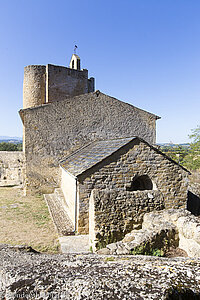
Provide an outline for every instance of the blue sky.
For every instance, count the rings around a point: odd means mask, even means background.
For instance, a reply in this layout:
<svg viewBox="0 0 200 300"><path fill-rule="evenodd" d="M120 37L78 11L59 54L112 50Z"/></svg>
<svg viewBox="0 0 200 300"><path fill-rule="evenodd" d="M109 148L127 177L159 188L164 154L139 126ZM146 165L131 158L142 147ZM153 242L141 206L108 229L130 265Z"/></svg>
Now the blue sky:
<svg viewBox="0 0 200 300"><path fill-rule="evenodd" d="M157 122L157 142L169 142L180 143L189 141L188 136L193 128L200 124L200 0L194 0L96 0L59 0L55 1L47 0L0 0L0 135L17 136L22 136L22 125L17 111L22 107L23 81L23 66L34 64L51 64L68 66L75 42L78 46L78 52L82 62L82 67L89 69L89 76L96 77L96 89L162 117Z"/></svg>

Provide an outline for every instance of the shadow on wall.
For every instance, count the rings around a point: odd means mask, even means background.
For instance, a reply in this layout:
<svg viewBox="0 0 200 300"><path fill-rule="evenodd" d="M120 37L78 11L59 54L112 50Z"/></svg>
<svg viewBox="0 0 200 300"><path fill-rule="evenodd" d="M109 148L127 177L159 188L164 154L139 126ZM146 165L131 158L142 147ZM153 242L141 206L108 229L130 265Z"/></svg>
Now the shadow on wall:
<svg viewBox="0 0 200 300"><path fill-rule="evenodd" d="M190 191L188 191L187 202L187 210L191 212L192 214L196 216L200 216L200 198L196 195Z"/></svg>
<svg viewBox="0 0 200 300"><path fill-rule="evenodd" d="M176 299L185 300L200 300L200 294L198 293L193 292L191 289L185 288L186 289L182 288L178 287L179 288L172 288L168 291L167 291L165 299L168 300L178 300Z"/></svg>

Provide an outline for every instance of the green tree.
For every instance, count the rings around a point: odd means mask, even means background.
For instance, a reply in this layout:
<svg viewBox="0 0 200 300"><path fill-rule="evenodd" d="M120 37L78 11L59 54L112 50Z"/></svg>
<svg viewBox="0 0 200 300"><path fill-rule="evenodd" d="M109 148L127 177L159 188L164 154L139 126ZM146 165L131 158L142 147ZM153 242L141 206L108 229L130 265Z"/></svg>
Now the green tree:
<svg viewBox="0 0 200 300"><path fill-rule="evenodd" d="M182 164L184 163L184 159L188 152L188 148L184 146L180 145L176 144L178 145L169 146L165 146L161 148L162 152L166 153L167 157L168 156L177 162L177 163Z"/></svg>
<svg viewBox="0 0 200 300"><path fill-rule="evenodd" d="M22 149L22 144L16 144L4 142L0 143L0 151L21 151Z"/></svg>
<svg viewBox="0 0 200 300"><path fill-rule="evenodd" d="M17 144L17 148L18 150L16 151L22 151L23 150L23 146L22 143L18 143L20 144Z"/></svg>
<svg viewBox="0 0 200 300"><path fill-rule="evenodd" d="M200 126L196 126L198 127L194 129L192 129L192 134L188 137L193 140L192 141L190 145L188 154L184 157L183 164L188 168L192 170L195 170L200 169Z"/></svg>

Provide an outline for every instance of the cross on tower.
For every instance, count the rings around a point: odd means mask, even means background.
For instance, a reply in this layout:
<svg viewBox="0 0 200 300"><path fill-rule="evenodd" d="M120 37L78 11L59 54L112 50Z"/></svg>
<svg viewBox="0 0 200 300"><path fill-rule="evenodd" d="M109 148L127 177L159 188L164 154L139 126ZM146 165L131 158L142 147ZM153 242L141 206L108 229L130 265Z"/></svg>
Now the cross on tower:
<svg viewBox="0 0 200 300"><path fill-rule="evenodd" d="M76 54L76 50L78 47L79 46L75 45L74 50L74 54Z"/></svg>

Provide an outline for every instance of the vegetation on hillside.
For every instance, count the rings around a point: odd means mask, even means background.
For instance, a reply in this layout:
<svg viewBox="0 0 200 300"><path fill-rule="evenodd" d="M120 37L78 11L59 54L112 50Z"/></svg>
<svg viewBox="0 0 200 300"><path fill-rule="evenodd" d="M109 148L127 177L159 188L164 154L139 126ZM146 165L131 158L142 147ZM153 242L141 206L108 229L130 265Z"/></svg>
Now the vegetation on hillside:
<svg viewBox="0 0 200 300"><path fill-rule="evenodd" d="M200 169L200 126L196 127L198 128L192 130L192 134L189 136L192 141L192 142L190 145L189 152L185 157L184 161L184 165L188 168L192 170L194 169L195 170Z"/></svg>
<svg viewBox="0 0 200 300"><path fill-rule="evenodd" d="M0 151L22 151L22 143L18 143L18 144L6 142L1 142L0 145Z"/></svg>
<svg viewBox="0 0 200 300"><path fill-rule="evenodd" d="M182 165L190 170L199 170L200 168L200 126L196 126L198 127L194 129L192 129L192 134L188 136L192 141L189 145L189 146L190 147L177 145L176 147L165 146L161 147L161 150L167 154L170 157Z"/></svg>

